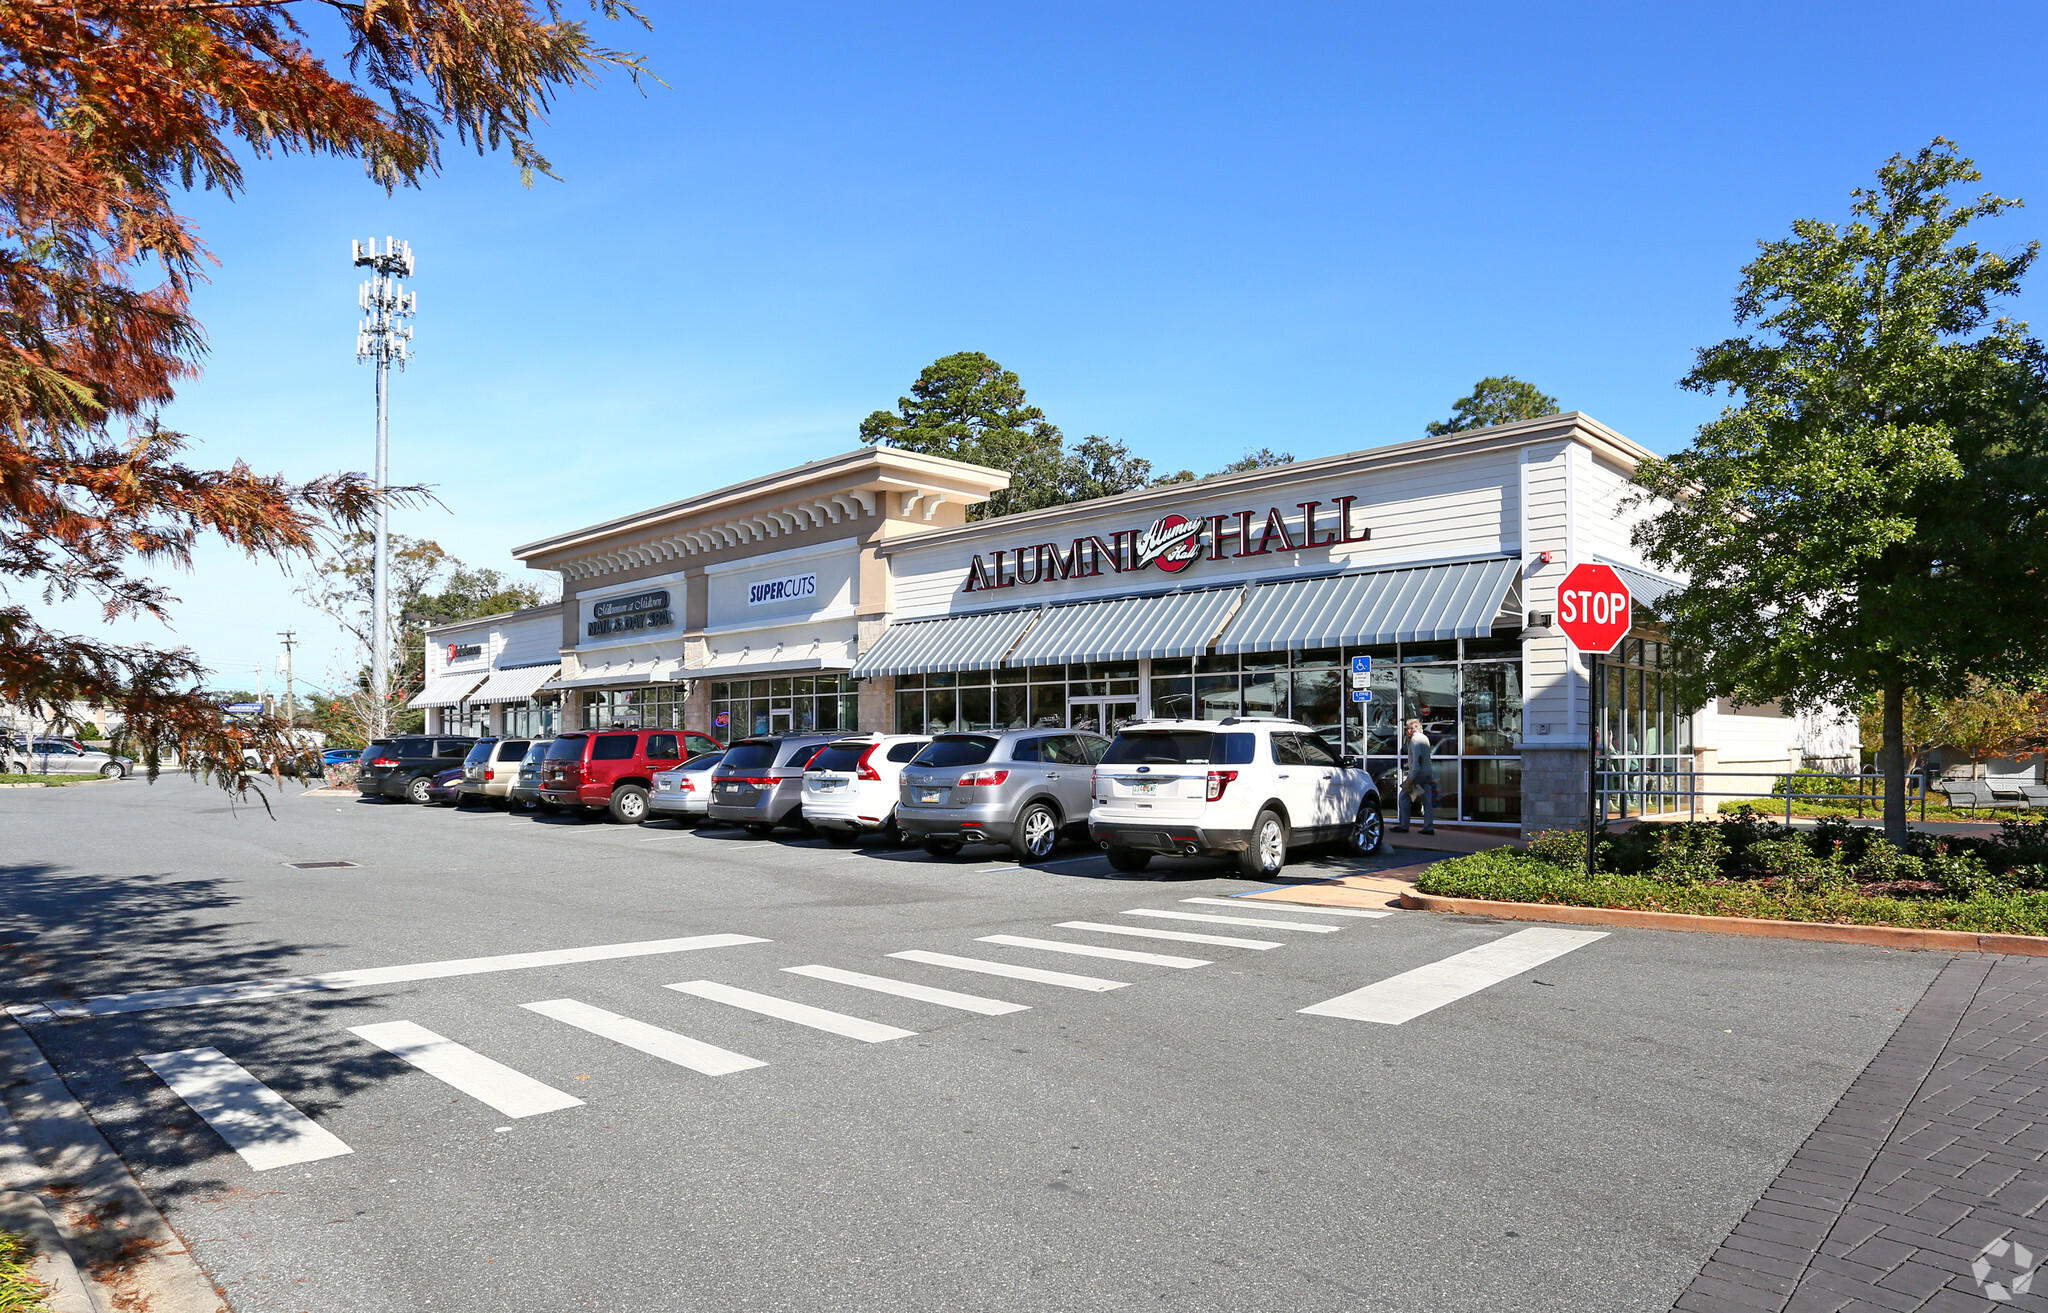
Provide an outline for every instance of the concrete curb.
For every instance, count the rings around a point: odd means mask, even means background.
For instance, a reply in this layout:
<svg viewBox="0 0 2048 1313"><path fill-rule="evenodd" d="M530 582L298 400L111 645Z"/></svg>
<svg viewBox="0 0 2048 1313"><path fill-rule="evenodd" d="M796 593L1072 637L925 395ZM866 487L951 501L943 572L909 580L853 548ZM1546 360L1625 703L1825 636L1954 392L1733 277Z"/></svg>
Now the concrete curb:
<svg viewBox="0 0 2048 1313"><path fill-rule="evenodd" d="M33 1194L18 1192L0 1192L0 1229L23 1237L33 1254L29 1265L32 1277L49 1287L39 1303L51 1313L100 1313L43 1202Z"/></svg>
<svg viewBox="0 0 2048 1313"><path fill-rule="evenodd" d="M226 1301L24 1029L11 1018L0 1019L0 1091L26 1153L27 1168L39 1178L38 1192L62 1189L63 1208L55 1215L59 1233L81 1267L92 1296L107 1308L146 1309L153 1313L229 1313ZM21 1175L24 1164L12 1160L9 1175ZM5 1136L0 1136L0 1163L6 1160Z"/></svg>
<svg viewBox="0 0 2048 1313"><path fill-rule="evenodd" d="M1413 910L1493 916L1499 918L1574 924L1591 924L1856 944L1897 949L1974 952L2048 956L2048 937L1925 929L1682 914L1639 910L1482 900L1408 892L1400 895L1402 905Z"/></svg>

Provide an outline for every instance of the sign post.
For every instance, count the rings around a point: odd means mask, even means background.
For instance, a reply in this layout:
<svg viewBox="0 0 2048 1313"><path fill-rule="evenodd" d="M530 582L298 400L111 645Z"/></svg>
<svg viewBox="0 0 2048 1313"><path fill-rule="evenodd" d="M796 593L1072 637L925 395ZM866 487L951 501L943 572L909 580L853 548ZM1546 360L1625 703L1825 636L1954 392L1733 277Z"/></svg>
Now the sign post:
<svg viewBox="0 0 2048 1313"><path fill-rule="evenodd" d="M1614 649L1632 626L1632 600L1626 584L1612 568L1599 563L1582 563L1572 568L1559 585L1557 595L1557 626L1584 659L1588 678L1588 796L1586 866L1589 876L1594 872L1599 805L1600 742L1599 737L1599 659Z"/></svg>

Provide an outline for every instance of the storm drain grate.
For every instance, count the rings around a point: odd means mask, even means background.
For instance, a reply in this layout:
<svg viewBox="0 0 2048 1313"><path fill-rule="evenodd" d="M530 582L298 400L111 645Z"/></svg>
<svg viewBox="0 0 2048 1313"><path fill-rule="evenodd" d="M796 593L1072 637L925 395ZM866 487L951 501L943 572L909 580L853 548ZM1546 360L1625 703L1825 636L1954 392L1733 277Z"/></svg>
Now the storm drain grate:
<svg viewBox="0 0 2048 1313"><path fill-rule="evenodd" d="M307 870L318 869L349 868L357 867L359 864L352 862L335 860L327 861L293 862L284 864L291 869Z"/></svg>

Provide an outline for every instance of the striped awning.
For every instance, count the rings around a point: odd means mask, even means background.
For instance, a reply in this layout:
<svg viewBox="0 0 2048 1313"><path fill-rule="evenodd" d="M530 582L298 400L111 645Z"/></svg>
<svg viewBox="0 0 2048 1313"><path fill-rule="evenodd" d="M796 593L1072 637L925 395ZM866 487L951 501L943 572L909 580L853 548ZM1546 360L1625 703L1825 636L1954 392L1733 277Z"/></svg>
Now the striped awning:
<svg viewBox="0 0 2048 1313"><path fill-rule="evenodd" d="M1209 643L1237 609L1245 594L1241 586L1064 605L1047 609L1009 658L1008 665L1017 666L1206 655Z"/></svg>
<svg viewBox="0 0 2048 1313"><path fill-rule="evenodd" d="M1654 610L1658 602L1670 594L1681 590L1684 585L1646 573L1640 569L1611 562L1605 562L1620 576L1629 589L1633 603Z"/></svg>
<svg viewBox="0 0 2048 1313"><path fill-rule="evenodd" d="M636 660L616 660L602 663L592 662L581 665L578 674L572 677L556 677L545 686L551 689L596 688L608 686L646 684L656 679L659 671L671 663L658 658L647 658Z"/></svg>
<svg viewBox="0 0 2048 1313"><path fill-rule="evenodd" d="M1256 586L1215 649L1219 654L1486 637L1518 575L1519 562L1506 558L1322 577Z"/></svg>
<svg viewBox="0 0 2048 1313"><path fill-rule="evenodd" d="M982 613L892 624L854 664L851 673L855 679L991 668L999 664L1041 612L1036 608Z"/></svg>
<svg viewBox="0 0 2048 1313"><path fill-rule="evenodd" d="M487 704L521 702L526 701L545 684L559 674L561 662L548 663L492 671L482 686L469 696L468 701L473 704Z"/></svg>
<svg viewBox="0 0 2048 1313"><path fill-rule="evenodd" d="M478 670L473 672L455 674L443 673L426 682L421 691L407 702L408 709L456 706L463 702L469 693L483 681L488 671Z"/></svg>

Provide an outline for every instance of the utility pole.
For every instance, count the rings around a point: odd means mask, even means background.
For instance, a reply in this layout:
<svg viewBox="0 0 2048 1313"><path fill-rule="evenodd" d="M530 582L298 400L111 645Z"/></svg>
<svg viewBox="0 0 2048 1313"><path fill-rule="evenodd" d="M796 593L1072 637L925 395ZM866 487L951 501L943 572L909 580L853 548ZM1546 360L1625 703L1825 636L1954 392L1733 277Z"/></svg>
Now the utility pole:
<svg viewBox="0 0 2048 1313"><path fill-rule="evenodd" d="M293 675L292 652L295 641L295 631L287 630L278 632L284 647L282 669L285 679L285 709L287 726L295 727L295 704L293 688Z"/></svg>
<svg viewBox="0 0 2048 1313"><path fill-rule="evenodd" d="M376 366L376 457L375 480L379 498L375 515L375 552L373 576L373 618L372 689L376 735L383 736L389 729L390 643L388 604L388 506L383 496L388 486L388 394L390 365L395 362L402 369L411 356L411 328L401 322L415 314L415 295L404 290L399 278L413 276L414 262L409 244L388 236L380 253L375 240L352 243L354 265L371 269L375 276L361 285L358 304L368 317L358 327L357 360Z"/></svg>

